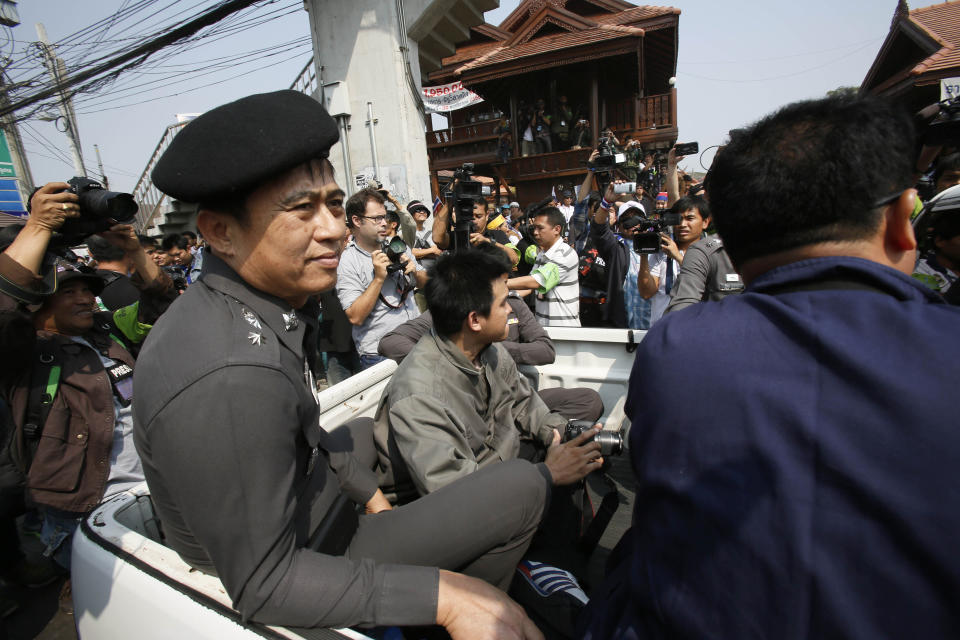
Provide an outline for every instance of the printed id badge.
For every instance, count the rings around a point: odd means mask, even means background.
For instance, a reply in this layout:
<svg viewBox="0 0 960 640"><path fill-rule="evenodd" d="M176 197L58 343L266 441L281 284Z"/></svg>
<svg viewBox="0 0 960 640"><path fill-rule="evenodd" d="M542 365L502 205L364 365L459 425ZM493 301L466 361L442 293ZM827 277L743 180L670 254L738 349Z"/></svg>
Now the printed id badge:
<svg viewBox="0 0 960 640"><path fill-rule="evenodd" d="M133 398L133 368L122 362L111 367L107 368L114 394L124 407L130 406Z"/></svg>

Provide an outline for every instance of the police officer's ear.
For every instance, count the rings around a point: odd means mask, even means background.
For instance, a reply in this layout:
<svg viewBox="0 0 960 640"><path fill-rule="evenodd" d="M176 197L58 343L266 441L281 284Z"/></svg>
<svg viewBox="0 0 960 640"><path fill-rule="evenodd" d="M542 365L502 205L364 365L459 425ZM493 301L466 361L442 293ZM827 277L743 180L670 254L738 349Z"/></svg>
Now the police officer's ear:
<svg viewBox="0 0 960 640"><path fill-rule="evenodd" d="M221 256L232 257L236 253L233 240L239 226L239 221L235 216L225 213L208 209L200 209L197 216L197 228L213 252Z"/></svg>
<svg viewBox="0 0 960 640"><path fill-rule="evenodd" d="M882 234L883 248L887 258L895 268L908 274L912 274L916 255L917 244L913 229L911 217L917 196L917 190L910 188L905 190L898 198L885 207L883 211Z"/></svg>

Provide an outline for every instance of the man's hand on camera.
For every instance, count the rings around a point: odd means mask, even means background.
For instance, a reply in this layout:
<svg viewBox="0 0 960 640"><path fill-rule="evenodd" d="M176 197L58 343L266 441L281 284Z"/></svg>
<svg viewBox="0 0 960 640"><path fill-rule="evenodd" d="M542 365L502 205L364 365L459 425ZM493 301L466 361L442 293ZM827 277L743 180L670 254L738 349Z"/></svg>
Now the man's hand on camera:
<svg viewBox="0 0 960 640"><path fill-rule="evenodd" d="M667 154L667 171L675 171L679 162L685 158L685 156L676 156L676 148L672 147Z"/></svg>
<svg viewBox="0 0 960 640"><path fill-rule="evenodd" d="M682 260L682 256L674 240L666 233L660 233L660 242L662 250L671 258L678 261L678 262Z"/></svg>
<svg viewBox="0 0 960 640"><path fill-rule="evenodd" d="M382 281L386 280L388 273L387 269L390 264L390 259L383 251L378 249L373 251L371 255L374 271L374 279L382 282Z"/></svg>
<svg viewBox="0 0 960 640"><path fill-rule="evenodd" d="M128 224L115 224L109 230L96 234L106 240L112 245L122 249L127 253L132 253L141 248L140 243L133 226Z"/></svg>
<svg viewBox="0 0 960 640"><path fill-rule="evenodd" d="M405 254L400 257L400 261L404 268L404 272L407 276L413 274L416 270L416 261L410 259L408 255Z"/></svg>
<svg viewBox="0 0 960 640"><path fill-rule="evenodd" d="M603 197L607 202L611 204L611 208L615 208L615 202L617 199L618 195L615 191L615 186L624 182L621 178L610 182L607 187L606 191Z"/></svg>
<svg viewBox="0 0 960 640"><path fill-rule="evenodd" d="M59 230L67 219L80 216L79 200L77 195L67 191L71 186L64 182L52 182L46 184L33 194L31 198L31 214L26 224L51 232Z"/></svg>
<svg viewBox="0 0 960 640"><path fill-rule="evenodd" d="M545 462L552 476L554 485L560 486L572 484L583 478L589 473L601 467L604 461L600 455L600 445L592 439L600 430L600 425L596 424L591 430L586 430L575 438L565 443L561 443L559 431L555 433L553 442L547 451Z"/></svg>

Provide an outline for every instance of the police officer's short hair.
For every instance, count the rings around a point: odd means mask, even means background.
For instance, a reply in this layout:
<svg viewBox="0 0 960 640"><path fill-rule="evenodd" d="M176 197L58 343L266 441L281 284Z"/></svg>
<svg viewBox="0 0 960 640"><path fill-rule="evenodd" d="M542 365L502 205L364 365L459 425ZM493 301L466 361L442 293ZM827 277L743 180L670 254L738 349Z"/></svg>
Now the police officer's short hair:
<svg viewBox="0 0 960 640"><path fill-rule="evenodd" d="M348 227L352 228L356 225L352 222L354 217L364 217L368 202L372 200L381 205L385 203L385 199L383 195L376 190L371 188L365 188L353 194L346 202L345 205L346 223Z"/></svg>
<svg viewBox="0 0 960 640"><path fill-rule="evenodd" d="M745 129L731 132L730 141L716 156L705 182L716 227L733 262L739 266L751 259L821 242L862 240L878 232L882 213L875 202L912 186L915 155L915 128L909 113L889 100L871 97L832 97L791 104Z"/></svg>
<svg viewBox="0 0 960 640"><path fill-rule="evenodd" d="M484 317L490 313L493 300L492 284L495 279L512 271L512 264L501 249L487 244L482 244L469 250L441 255L429 272L430 276L424 291L435 329L440 335L449 336L460 331L467 316L474 310Z"/></svg>

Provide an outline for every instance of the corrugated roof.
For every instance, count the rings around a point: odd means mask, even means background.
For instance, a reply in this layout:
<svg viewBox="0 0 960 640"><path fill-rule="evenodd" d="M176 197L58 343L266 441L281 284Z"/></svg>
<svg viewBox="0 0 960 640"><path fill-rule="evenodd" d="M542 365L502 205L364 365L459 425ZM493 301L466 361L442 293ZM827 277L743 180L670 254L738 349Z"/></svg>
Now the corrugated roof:
<svg viewBox="0 0 960 640"><path fill-rule="evenodd" d="M911 73L917 75L960 66L960 0L954 0L926 7L911 10L909 14L909 20L929 34L941 46L939 50L918 64L912 69Z"/></svg>

